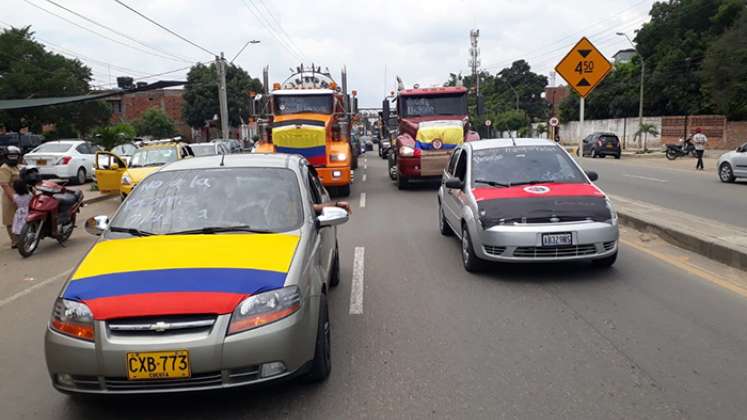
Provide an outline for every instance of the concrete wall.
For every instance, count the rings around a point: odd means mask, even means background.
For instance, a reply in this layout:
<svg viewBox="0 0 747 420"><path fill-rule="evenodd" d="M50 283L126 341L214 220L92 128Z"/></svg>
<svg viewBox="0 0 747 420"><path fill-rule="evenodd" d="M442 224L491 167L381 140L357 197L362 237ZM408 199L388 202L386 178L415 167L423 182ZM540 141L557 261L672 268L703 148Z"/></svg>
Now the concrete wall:
<svg viewBox="0 0 747 420"><path fill-rule="evenodd" d="M615 133L626 146L631 147L638 147L640 146L634 137L639 125L639 118L624 118L622 119L590 120L584 121L584 125L577 121L568 122L560 125L560 135L561 143L566 144L578 144L579 140L595 132L606 132ZM657 132L661 133L662 129L662 117L647 117L643 119L644 124L653 124L656 128ZM657 148L661 146L661 137L649 135L647 139L647 143L648 147Z"/></svg>

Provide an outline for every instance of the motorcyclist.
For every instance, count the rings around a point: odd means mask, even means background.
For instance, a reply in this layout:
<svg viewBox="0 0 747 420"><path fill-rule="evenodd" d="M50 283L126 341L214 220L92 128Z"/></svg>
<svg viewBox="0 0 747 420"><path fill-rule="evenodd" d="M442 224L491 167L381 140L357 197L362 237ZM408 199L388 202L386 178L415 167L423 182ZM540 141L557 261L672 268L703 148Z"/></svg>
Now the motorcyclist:
<svg viewBox="0 0 747 420"><path fill-rule="evenodd" d="M11 247L16 249L16 239L12 232L13 219L16 211L16 206L13 199L14 192L13 185L14 181L20 177L20 170L19 165L21 161L22 154L20 149L15 146L9 146L6 150L6 162L0 168L0 189L2 189L2 224L6 227L7 233L11 241Z"/></svg>

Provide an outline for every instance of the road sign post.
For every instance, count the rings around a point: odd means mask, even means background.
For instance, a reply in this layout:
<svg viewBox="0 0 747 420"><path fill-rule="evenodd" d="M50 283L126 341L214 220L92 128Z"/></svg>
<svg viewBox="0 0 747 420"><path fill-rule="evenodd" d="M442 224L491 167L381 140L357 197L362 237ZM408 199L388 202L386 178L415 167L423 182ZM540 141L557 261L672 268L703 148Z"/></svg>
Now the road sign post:
<svg viewBox="0 0 747 420"><path fill-rule="evenodd" d="M596 47L584 36L568 53L555 68L556 72L564 78L571 88L575 90L580 97L579 126L579 147L578 152L579 156L583 156L583 125L585 118L585 99L602 80L608 75L613 66Z"/></svg>

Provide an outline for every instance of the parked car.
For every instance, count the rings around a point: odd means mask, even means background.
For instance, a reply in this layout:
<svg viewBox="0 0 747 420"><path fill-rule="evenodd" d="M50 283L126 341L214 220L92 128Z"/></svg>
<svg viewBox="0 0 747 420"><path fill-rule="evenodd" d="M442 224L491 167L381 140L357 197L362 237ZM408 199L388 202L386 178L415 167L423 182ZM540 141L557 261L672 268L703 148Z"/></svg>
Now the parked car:
<svg viewBox="0 0 747 420"><path fill-rule="evenodd" d="M241 152L241 145L238 140L234 139L215 139L210 141L212 142L210 143L222 143L226 144L230 153L237 153Z"/></svg>
<svg viewBox="0 0 747 420"><path fill-rule="evenodd" d="M217 155L226 154L231 154L230 147L228 143L218 142L213 142L209 143L197 143L189 144L196 157L205 156Z"/></svg>
<svg viewBox="0 0 747 420"><path fill-rule="evenodd" d="M280 154L266 155L244 154L190 159L172 163L145 179L112 217L98 216L87 221L86 230L101 237L77 266L55 301L45 337L46 363L53 386L62 392L81 394L125 394L178 392L230 388L300 377L312 382L325 380L331 372L330 325L327 292L341 281L336 226L349 220L345 209L322 206L329 197L312 168L300 156Z"/></svg>
<svg viewBox="0 0 747 420"><path fill-rule="evenodd" d="M747 178L747 142L739 147L735 151L727 152L721 156L718 161L718 170L719 178L722 182L731 183L740 178Z"/></svg>
<svg viewBox="0 0 747 420"><path fill-rule="evenodd" d="M583 151L584 156L589 156L593 158L610 156L614 156L616 159L620 159L622 151L621 147L621 143L618 137L613 133L593 133L585 138L583 141Z"/></svg>
<svg viewBox="0 0 747 420"><path fill-rule="evenodd" d="M443 175L442 184L438 193L438 212L440 233L447 236L455 234L461 239L463 264L467 271L479 271L488 261L505 262L557 262L587 260L601 267L609 267L615 263L618 251L618 222L614 206L602 191L591 182L597 179L597 173L585 173L564 149L553 141L541 139L495 139L464 143L455 150Z"/></svg>
<svg viewBox="0 0 747 420"><path fill-rule="evenodd" d="M21 149L22 154L28 153L43 143L44 137L40 135L10 132L8 133L0 134L0 165L4 163L5 155L5 151L8 146L15 146Z"/></svg>
<svg viewBox="0 0 747 420"><path fill-rule="evenodd" d="M44 178L50 178L69 179L71 183L82 184L92 177L96 152L94 146L89 142L78 139L45 142L24 156L24 161L27 166L38 168L40 176Z"/></svg>

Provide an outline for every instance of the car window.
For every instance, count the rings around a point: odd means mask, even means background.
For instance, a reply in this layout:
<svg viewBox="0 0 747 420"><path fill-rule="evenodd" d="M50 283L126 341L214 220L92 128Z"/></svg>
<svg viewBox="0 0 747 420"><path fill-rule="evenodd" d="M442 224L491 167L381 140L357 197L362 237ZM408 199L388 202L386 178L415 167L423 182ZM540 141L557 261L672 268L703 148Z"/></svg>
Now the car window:
<svg viewBox="0 0 747 420"><path fill-rule="evenodd" d="M171 147L170 148L148 149L140 149L131 157L130 167L138 167L161 166L177 160L177 152L175 148Z"/></svg>
<svg viewBox="0 0 747 420"><path fill-rule="evenodd" d="M156 172L138 185L111 222L112 226L137 229L157 234L165 234L209 227L249 226L253 229L276 232L284 232L297 229L303 218L300 190L295 172L284 168L217 168L208 169ZM242 197L229 206L225 203L233 197Z"/></svg>
<svg viewBox="0 0 747 420"><path fill-rule="evenodd" d="M315 171L309 170L309 182L312 199L314 204L321 204L323 201L323 190Z"/></svg>
<svg viewBox="0 0 747 420"><path fill-rule="evenodd" d="M449 161L447 168L447 173L453 175L457 159L461 150L462 149L456 149L452 154Z"/></svg>
<svg viewBox="0 0 747 420"><path fill-rule="evenodd" d="M209 156L219 154L223 151L220 145L214 144L200 144L198 145L192 145L191 148L195 156Z"/></svg>
<svg viewBox="0 0 747 420"><path fill-rule="evenodd" d="M586 179L582 173L567 154L562 152L557 146L517 146L511 147L487 149L474 152L472 158L472 179L495 182L506 185L511 185L536 182L541 183L551 182L564 183L585 183Z"/></svg>
<svg viewBox="0 0 747 420"><path fill-rule="evenodd" d="M92 154L93 152L92 148L90 147L88 143L81 143L76 149L79 153L84 154Z"/></svg>
<svg viewBox="0 0 747 420"><path fill-rule="evenodd" d="M467 161L466 157L467 153L463 150L459 155L456 165L454 176L458 178L463 181L465 180L467 165Z"/></svg>
<svg viewBox="0 0 747 420"><path fill-rule="evenodd" d="M32 153L63 153L68 151L72 146L71 144L61 143L46 143L48 144L43 144L38 147L34 149Z"/></svg>

